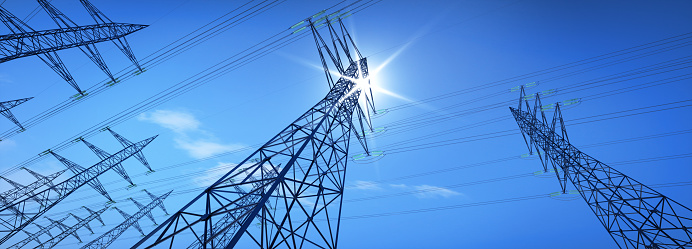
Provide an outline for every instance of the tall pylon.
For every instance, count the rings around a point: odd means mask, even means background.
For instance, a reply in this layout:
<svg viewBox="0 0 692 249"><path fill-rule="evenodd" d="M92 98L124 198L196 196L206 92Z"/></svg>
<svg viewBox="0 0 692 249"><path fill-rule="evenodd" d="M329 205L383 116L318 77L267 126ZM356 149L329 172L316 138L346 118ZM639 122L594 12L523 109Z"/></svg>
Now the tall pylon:
<svg viewBox="0 0 692 249"><path fill-rule="evenodd" d="M317 31L318 25L310 19L302 22L308 24L300 29L311 28L321 56L324 50L338 70L338 80L334 81L328 73L327 79L331 89L325 97L257 150L215 182L131 248L277 248L281 247L292 248L312 247L323 248L336 248L340 223L342 196L344 191L347 157L352 131L358 129L353 121L360 97L369 88L367 59L360 56L355 45L340 20L328 18L317 19L327 25L334 51L323 40ZM332 26L332 21L338 25L339 32ZM331 72L324 62L325 72ZM349 58L343 61L338 58Z"/></svg>
<svg viewBox="0 0 692 249"><path fill-rule="evenodd" d="M78 91L78 95L85 95L65 66L55 51L88 45L106 41L118 39L147 27L147 25L116 23L111 22L92 25L86 25L38 31L34 30L21 20L0 5L0 19L11 32L11 34L0 36L0 63L20 58L36 55L58 74L76 90ZM94 58L95 54L89 53ZM58 15L55 17L65 17ZM55 18L56 22L60 20Z"/></svg>
<svg viewBox="0 0 692 249"><path fill-rule="evenodd" d="M539 94L535 94L535 105L531 108L522 88L518 108L509 108L524 136L530 151L540 149L544 153L538 153L544 165L544 171L548 171L546 166L550 161L564 194L568 180L577 190L620 248L640 248L644 249L673 248L692 248L692 210L649 187L633 179L600 161L582 152L570 144L560 109L560 103L555 104L555 114L550 122L546 117L541 102Z"/></svg>
<svg viewBox="0 0 692 249"><path fill-rule="evenodd" d="M20 128L21 132L25 129L12 113L10 110L11 109L29 100L33 99L33 97L29 97L31 98L26 98L8 101L0 102L0 114L4 116ZM2 46L1 42L0 41L0 46Z"/></svg>
<svg viewBox="0 0 692 249"><path fill-rule="evenodd" d="M103 234L96 239L90 242L80 249L105 249L111 244L131 226L144 216L150 213L154 208L158 206L162 206L163 201L169 196L172 191L171 191L158 197L152 200L152 202L146 205L133 215L128 217L124 222L115 227L109 231Z"/></svg>
<svg viewBox="0 0 692 249"><path fill-rule="evenodd" d="M110 157L90 167L70 178L52 187L43 190L31 196L25 198L10 205L0 208L0 219L1 223L0 232L0 246L8 240L49 210L67 197L81 187L92 181L102 174L136 153L140 151L156 138L155 136L134 144L114 154ZM23 215L17 215L11 210L21 210ZM37 198L41 200L38 204L32 200Z"/></svg>

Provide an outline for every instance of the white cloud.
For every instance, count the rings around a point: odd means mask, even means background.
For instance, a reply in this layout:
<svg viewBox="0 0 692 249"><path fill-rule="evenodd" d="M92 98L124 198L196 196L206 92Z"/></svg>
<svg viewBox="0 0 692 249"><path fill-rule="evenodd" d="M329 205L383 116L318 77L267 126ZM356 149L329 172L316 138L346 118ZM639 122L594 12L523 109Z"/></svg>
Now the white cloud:
<svg viewBox="0 0 692 249"><path fill-rule="evenodd" d="M199 140L187 141L184 139L175 139L176 147L180 148L187 151L191 156L198 159L207 157L221 153L230 151L242 148L245 146L234 144L222 144L203 140Z"/></svg>
<svg viewBox="0 0 692 249"><path fill-rule="evenodd" d="M193 181L199 186L203 187L207 187L214 183L231 170L237 164L231 163L226 163L220 162L215 166L206 170L203 175L194 178Z"/></svg>
<svg viewBox="0 0 692 249"><path fill-rule="evenodd" d="M395 188L400 188L402 189L405 188L409 187L404 184L391 184L388 186Z"/></svg>
<svg viewBox="0 0 692 249"><path fill-rule="evenodd" d="M170 130L174 131L177 135L174 139L177 148L183 149L193 158L199 159L226 152L242 148L245 146L238 144L231 144L216 142L219 140L212 133L200 128L201 124L192 114L180 111L162 110L157 110L150 113L143 113L138 116L138 120L153 123ZM193 138L193 135L198 136Z"/></svg>
<svg viewBox="0 0 692 249"><path fill-rule="evenodd" d="M441 187L426 185L421 185L412 187L416 190L421 191L415 194L415 195L420 198L427 198L442 197L446 198L454 196L462 195L461 193L448 189Z"/></svg>
<svg viewBox="0 0 692 249"><path fill-rule="evenodd" d="M0 151L7 150L9 150L17 146L16 142L13 140L7 139L0 141Z"/></svg>
<svg viewBox="0 0 692 249"><path fill-rule="evenodd" d="M349 187L349 189L368 190L380 190L382 189L377 183L369 181L365 181L357 180L353 185Z"/></svg>
<svg viewBox="0 0 692 249"><path fill-rule="evenodd" d="M198 130L201 123L191 114L185 112L181 112L166 110L157 110L151 113L143 113L138 116L138 120L145 121L157 124L163 127L174 131L178 133L183 133L187 131L193 131Z"/></svg>

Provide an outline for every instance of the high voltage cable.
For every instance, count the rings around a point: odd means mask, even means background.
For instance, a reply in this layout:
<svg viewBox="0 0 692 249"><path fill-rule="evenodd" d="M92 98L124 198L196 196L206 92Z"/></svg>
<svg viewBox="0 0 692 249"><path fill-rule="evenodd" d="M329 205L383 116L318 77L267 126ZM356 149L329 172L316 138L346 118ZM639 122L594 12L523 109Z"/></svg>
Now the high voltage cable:
<svg viewBox="0 0 692 249"><path fill-rule="evenodd" d="M28 164L33 163L34 159L35 160L39 158L35 157L32 159L30 159L24 162L13 169L6 170L6 171L2 173L4 174L10 173L16 171L16 168L28 165ZM63 143L64 146L66 142L68 146L55 148L52 150L58 151L65 148L65 147L69 147L69 141L73 140L72 139L68 139L67 141ZM93 130L91 134L87 134L86 137L89 137L94 135L97 133L94 131ZM101 124L93 126L93 128L97 128L103 125ZM84 137L86 136L81 136Z"/></svg>
<svg viewBox="0 0 692 249"><path fill-rule="evenodd" d="M151 105L147 106L133 106L123 111L100 123L95 125L88 129L81 135L76 135L64 141L57 146L50 149L57 152L69 147L73 144L71 141L78 137L88 138L98 134L98 130L107 125L114 125L125 121L125 120L135 116L141 112L155 107L163 103L159 101L163 97L159 97L153 101L146 102ZM35 156L15 166L0 173L0 175L6 175L10 173L16 172L19 168L28 166L40 160L40 156ZM362 4L348 11L352 14L354 14L364 9ZM224 67L215 69L201 77L206 77L222 69ZM365 4L375 2L375 3L380 1L371 0L365 2ZM176 90L190 90L190 88L184 89L181 87L173 89ZM188 85L200 80L199 78L187 84ZM175 85L176 86L186 82L186 80ZM221 73L226 73L230 71L225 71ZM239 61L243 63L248 61ZM200 79L204 81L209 79ZM193 86L195 87L200 85L198 84ZM267 55L265 53L260 55ZM232 57L226 60L232 59ZM205 71L197 74L198 75ZM217 77L221 75L216 75ZM169 100L170 98L164 100ZM247 57L246 56L240 59ZM236 67L231 69L238 68ZM372 6L370 5L366 7ZM174 96L178 96L179 94Z"/></svg>
<svg viewBox="0 0 692 249"><path fill-rule="evenodd" d="M398 130L394 133L389 132L383 136L390 136L421 127L427 127L429 124L444 121L462 116L473 114L483 111L491 110L497 108L502 108L515 101L507 101L466 110L455 112L454 115L450 114L442 114L438 116L429 117L425 119L419 117L428 116L433 113L459 106L469 103L469 101L463 103L450 106L419 115L417 120L405 121L411 118L406 118L384 126L389 130L401 129L407 127L416 126L403 130ZM628 92L662 85L676 82L692 78L692 74L686 74L682 75L640 84L623 88L612 90L602 93L594 94L581 98L581 102ZM633 79L627 79L615 82L598 85L583 89L578 89L566 92L562 91L559 91L558 95L564 95L575 92L616 83L625 82ZM674 70L689 68L689 66L681 68ZM646 75L641 77L647 77L652 75ZM569 90L575 87L568 87ZM653 75L660 74L658 73L654 73ZM665 71L670 72L671 70Z"/></svg>
<svg viewBox="0 0 692 249"><path fill-rule="evenodd" d="M400 153L402 149L419 149L432 148L429 146L434 145L434 147L454 144L462 142L470 142L468 138L481 137L479 138L471 140L474 141L496 137L498 136L486 137L489 135L493 135L497 133L502 133L511 132L512 130L507 131L497 132L488 134L484 134L468 137L454 139L437 142L411 146L401 148L401 147L393 149L394 150L388 153ZM637 110L649 109L655 107L667 106L672 104L688 102L692 100L687 100L685 101L681 101L639 108L628 110L620 111L612 113L597 115L589 117L584 117L587 118L600 117L600 116L616 114L634 111ZM636 115L653 112L652 110L644 112L629 114L621 116L620 117ZM674 134L684 134L690 131L684 131L682 132L672 133ZM451 141L457 141L459 140L464 140L458 142L448 143ZM177 164L180 165L187 165L188 163ZM498 135L501 136L506 136L511 134ZM660 135L652 136L653 137L661 137ZM579 118L575 120L585 119L583 118ZM216 158L219 156L214 156L211 158ZM671 108L667 108L662 110L672 109ZM592 121L585 121L588 122L594 122ZM677 106L672 108L678 108ZM657 111L662 111L660 110L654 110ZM195 160L194 162L199 160Z"/></svg>
<svg viewBox="0 0 692 249"><path fill-rule="evenodd" d="M573 125L577 125L599 121L645 114L656 112L688 107L692 106L692 99L684 100L661 104L613 112L572 119L565 121L566 124ZM387 151L387 154L394 154L416 150L433 148L443 146L477 141L519 134L519 132L513 129L509 130L505 130L458 138L407 146L403 147L387 148L386 146L380 149ZM413 142L419 141L427 136L424 136L420 138L407 140ZM574 122L582 119L595 119L579 122ZM646 110L649 109L656 108L659 107L666 107L661 109L651 110ZM635 111L641 111L636 113L622 114L624 113L633 112ZM671 106L676 104L681 104L677 106ZM603 117L605 116L612 116L610 117Z"/></svg>
<svg viewBox="0 0 692 249"><path fill-rule="evenodd" d="M509 157L472 164L425 172L384 180L374 182L374 183L391 182L397 180L407 179L424 176L449 172L458 170L510 161L518 159L517 155L512 157ZM684 130L682 131L665 133L614 141L583 146L586 147L590 147L608 145L625 142L638 141L646 139L658 138L666 136L686 134L692 132L692 130ZM687 158L692 157L692 153L685 154L681 154L648 158L644 158L632 160L613 162L612 165L621 165L657 161ZM153 181L141 183L143 185L159 182L168 182L180 178L186 178L190 176L211 173L207 171L190 173L162 179L158 179ZM198 187L186 190L179 190L172 195L179 195L202 190L205 187ZM99 195L93 195L67 201L66 203L82 201L98 196ZM163 186L146 187L148 189L154 189L162 187L171 188L170 184ZM222 171L234 166L232 164L227 167L214 169L214 171ZM465 183L461 184L457 184L443 187L449 187L462 186L470 183ZM480 181L477 182L492 182L499 181L499 179L492 179L492 181L488 180ZM116 182L106 183L106 185L110 185ZM71 211L66 211L58 214L68 213ZM510 177L502 177L509 179L516 176ZM124 196L122 200L126 200Z"/></svg>
<svg viewBox="0 0 692 249"><path fill-rule="evenodd" d="M692 32L662 39L633 47L628 48L573 62L525 74L512 77L505 79L492 82L479 86L472 87L445 94L432 97L418 101L419 102L428 102L472 92L479 90L501 85L505 83L528 79L533 78L537 76L559 71L611 58L644 50L680 41L684 41L688 46L690 41L685 40L692 38ZM419 103L405 103L398 106L395 106L389 109L394 109Z"/></svg>
<svg viewBox="0 0 692 249"><path fill-rule="evenodd" d="M659 67L660 63L641 68L640 71L634 72L631 70L621 73L608 76L611 78L609 78L575 83L565 88L558 88L558 95L566 95L566 93L571 93L583 90L591 89L600 86L623 82L629 80L656 75L662 73L689 68L689 66L661 72L654 73L647 75L615 82L598 85L587 88L574 90L575 88L582 87L601 82L639 74L652 71L651 66L658 66L658 70L676 66L684 65L691 62L692 60L684 61L684 64L679 63L675 63ZM503 91L491 94L470 100L466 100L463 102L428 112L396 121L387 125L390 129L403 123L414 122L424 122L422 118L441 111L478 102L480 100L488 99L493 97L502 95L508 91ZM685 74L689 77L675 76L678 77L670 82L664 82L655 85L662 85L690 78L689 74ZM504 107L507 103L511 103L513 101L504 101L493 105L487 105L486 107L494 106L497 107ZM650 83L636 85L639 86L645 85L639 89L655 86ZM639 90L637 89L630 89L637 86L627 86L628 91ZM464 111L472 114L471 110L484 109L480 107L474 109L466 110ZM591 97L584 97L587 99L596 99ZM566 92L563 90L572 90ZM671 60L672 62L679 59ZM617 91L618 90L614 90L610 92Z"/></svg>
<svg viewBox="0 0 692 249"><path fill-rule="evenodd" d="M85 90L91 94L84 97L80 101L75 101L68 99L58 104L51 109L38 114L35 116L25 121L30 127L41 122L71 107L87 100L111 88L103 84L106 80L103 80L98 83ZM135 75L131 74L135 71L134 65L131 65L123 69L115 74L126 73L118 77L121 82L134 77ZM10 137L16 135L16 129L10 129L0 135L4 138ZM147 61L139 64L151 68ZM232 17L230 19L235 19L246 11ZM164 52L164 54L171 53L173 49ZM250 19L241 19L242 23ZM259 13L262 13L267 10L264 10ZM232 13L234 10L228 13ZM190 42L190 40L184 42ZM152 56L150 55L144 58ZM258 5L251 7L253 8Z"/></svg>
<svg viewBox="0 0 692 249"><path fill-rule="evenodd" d="M526 200L530 200L550 197L550 194L539 194L537 195L533 195L518 197L507 198L496 200L478 202L434 207L418 209L400 211L369 214L341 217L341 219L358 219L373 218L421 213L463 208L483 206L490 205L507 203ZM344 202L352 202L376 200L393 197L424 193L433 191L435 190L422 190L418 191L412 191L382 195L378 196L366 197L355 199L344 200ZM656 187L675 187L692 185L692 181L680 182L670 183L654 184L649 186ZM522 174L520 175L504 177L508 180L530 176L533 174ZM128 239L139 238L139 236L134 236L123 239ZM495 179L489 179L488 182L495 182ZM66 245L76 244L75 242L70 244L63 244ZM496 178L499 182L501 178ZM106 226L115 225L113 224L109 224Z"/></svg>

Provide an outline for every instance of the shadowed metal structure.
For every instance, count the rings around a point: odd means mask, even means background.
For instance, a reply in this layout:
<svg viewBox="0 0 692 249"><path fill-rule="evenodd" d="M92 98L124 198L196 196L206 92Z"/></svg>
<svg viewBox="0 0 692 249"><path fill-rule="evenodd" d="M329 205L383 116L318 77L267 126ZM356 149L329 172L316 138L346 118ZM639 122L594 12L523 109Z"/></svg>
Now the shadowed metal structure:
<svg viewBox="0 0 692 249"><path fill-rule="evenodd" d="M560 110L560 103L555 104L555 115L550 123L545 115L539 94L535 94L535 105L531 109L522 87L518 108L510 109L524 136L530 151L534 149L544 151L538 154L543 163L544 171L548 173L548 163L550 163L561 185L562 193L566 193L567 180L572 183L620 248L692 248L692 210L586 154L570 144ZM527 110L521 110L523 105Z"/></svg>
<svg viewBox="0 0 692 249"><path fill-rule="evenodd" d="M339 18L332 13L314 21L310 20L325 13L323 11L291 28L296 28L305 23L300 29L310 28L313 32L331 90L324 98L244 160L233 168L131 248L303 248L337 248L348 152L352 131L358 128L364 131L363 122L370 124L369 120L353 121L354 115L358 118L364 117L357 114L361 94L367 95L369 86L367 60L361 56L340 20L336 29L331 23ZM324 50L336 67L339 77L335 82L325 62ZM331 43L325 43L317 30L322 26L328 30ZM367 143L363 137L358 136L365 148Z"/></svg>

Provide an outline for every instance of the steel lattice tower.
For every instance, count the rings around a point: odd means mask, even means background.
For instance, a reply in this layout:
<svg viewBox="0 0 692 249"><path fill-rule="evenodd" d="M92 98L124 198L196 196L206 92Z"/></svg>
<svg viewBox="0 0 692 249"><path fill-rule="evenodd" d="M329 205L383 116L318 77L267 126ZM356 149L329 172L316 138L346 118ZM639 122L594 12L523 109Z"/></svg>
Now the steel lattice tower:
<svg viewBox="0 0 692 249"><path fill-rule="evenodd" d="M569 142L560 110L560 103L555 104L555 115L550 123L546 117L539 97L536 93L535 104L531 109L522 87L518 109L509 107L524 136L530 151L534 148L543 150L543 156L539 153L546 172L549 160L564 192L568 180L574 185L586 202L620 248L692 248L692 210L588 155L580 151Z"/></svg>
<svg viewBox="0 0 692 249"><path fill-rule="evenodd" d="M110 231L103 234L96 239L83 246L82 249L86 249L90 248L97 249L105 249L111 244L131 226L134 225L138 225L137 221L146 215L150 214L153 209L158 206L163 206L163 201L169 196L172 191L171 191L158 197L152 197L152 202L147 205L142 207L138 212L131 216L127 215L126 219L124 222L110 230ZM120 209L119 212L124 213Z"/></svg>
<svg viewBox="0 0 692 249"><path fill-rule="evenodd" d="M0 245L4 243L38 218L78 189L92 181L102 174L136 153L140 151L157 137L155 136L134 144L114 154L110 157L86 169L72 177L62 182L50 187L30 196L0 208L0 240ZM22 212L19 214L15 213L18 210Z"/></svg>
<svg viewBox="0 0 692 249"><path fill-rule="evenodd" d="M332 43L326 44L317 31L316 22L306 21L313 32L331 89L324 98L244 160L233 168L131 248L232 248L236 247L287 248L317 247L322 248L336 248L337 246L350 138L358 123L353 121L354 116L361 118L357 113L360 95L369 87L367 60L361 56L347 31L339 19L336 30L331 23L337 18L327 20L326 16L317 21L325 21ZM323 51L327 53L337 69L340 76L334 83L324 60ZM345 66L341 58L347 58ZM360 120L368 124L370 120Z"/></svg>

